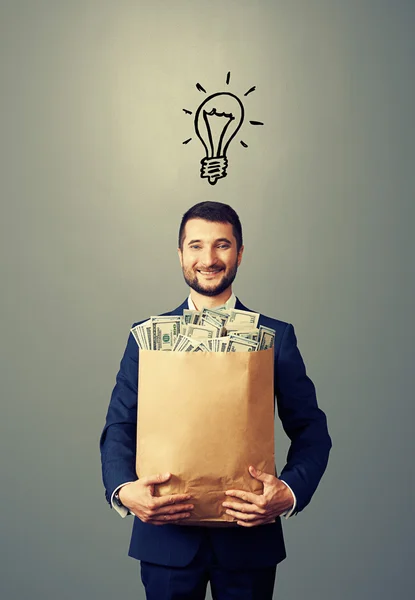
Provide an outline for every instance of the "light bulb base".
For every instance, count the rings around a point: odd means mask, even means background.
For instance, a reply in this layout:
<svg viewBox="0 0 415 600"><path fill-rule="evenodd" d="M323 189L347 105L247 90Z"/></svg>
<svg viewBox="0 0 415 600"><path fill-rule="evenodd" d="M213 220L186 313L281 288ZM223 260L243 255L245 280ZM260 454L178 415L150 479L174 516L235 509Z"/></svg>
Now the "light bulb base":
<svg viewBox="0 0 415 600"><path fill-rule="evenodd" d="M201 162L201 178L207 178L211 185L215 185L218 179L225 177L227 174L228 161L225 155L220 157L204 158Z"/></svg>

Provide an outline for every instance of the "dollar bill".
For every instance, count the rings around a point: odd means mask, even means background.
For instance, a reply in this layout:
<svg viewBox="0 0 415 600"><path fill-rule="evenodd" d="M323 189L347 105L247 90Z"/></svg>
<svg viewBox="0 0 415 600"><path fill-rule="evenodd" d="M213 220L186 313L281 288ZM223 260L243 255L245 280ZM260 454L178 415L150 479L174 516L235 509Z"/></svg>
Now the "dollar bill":
<svg viewBox="0 0 415 600"><path fill-rule="evenodd" d="M151 317L151 349L162 351L171 351L174 346L176 339L180 332L180 316L170 316L168 317Z"/></svg>
<svg viewBox="0 0 415 600"><path fill-rule="evenodd" d="M186 333L187 337L193 337L199 339L211 338L216 337L214 329L210 326L192 325L192 324L187 326Z"/></svg>
<svg viewBox="0 0 415 600"><path fill-rule="evenodd" d="M214 339L215 349L216 352L227 352L230 341L230 337L226 336L222 336Z"/></svg>
<svg viewBox="0 0 415 600"><path fill-rule="evenodd" d="M214 352L214 342L216 338L207 338L203 340L204 343L207 347L210 352Z"/></svg>
<svg viewBox="0 0 415 600"><path fill-rule="evenodd" d="M140 349L150 349L151 345L151 319L150 319L138 325L131 329L131 333L132 333Z"/></svg>
<svg viewBox="0 0 415 600"><path fill-rule="evenodd" d="M183 312L183 316L184 324L187 325L191 323L194 316L194 313L195 311L188 309L184 309Z"/></svg>
<svg viewBox="0 0 415 600"><path fill-rule="evenodd" d="M193 352L198 345L199 345L199 341L188 337L181 334L179 334L178 338L174 347L173 346L173 351L180 352Z"/></svg>
<svg viewBox="0 0 415 600"><path fill-rule="evenodd" d="M275 337L276 333L274 329L265 327L266 326L260 326L259 331L260 332L259 339L259 350L265 350L274 347L275 341Z"/></svg>
<svg viewBox="0 0 415 600"><path fill-rule="evenodd" d="M173 346L172 351L180 351L180 346L183 345L184 341L186 337L184 334L180 333L179 333Z"/></svg>
<svg viewBox="0 0 415 600"><path fill-rule="evenodd" d="M152 330L151 319L146 320L141 326L143 334L144 339L144 343L145 349L151 349L151 334Z"/></svg>
<svg viewBox="0 0 415 600"><path fill-rule="evenodd" d="M195 347L195 351L199 351L210 352L210 350L206 343L209 340L199 340L199 342L196 348Z"/></svg>
<svg viewBox="0 0 415 600"><path fill-rule="evenodd" d="M199 324L200 316L201 312L196 310L192 311L192 317L191 324Z"/></svg>
<svg viewBox="0 0 415 600"><path fill-rule="evenodd" d="M227 309L225 304L218 307L213 308L215 309L209 309L214 311L216 312L219 312L227 316L229 315L229 309Z"/></svg>
<svg viewBox="0 0 415 600"><path fill-rule="evenodd" d="M201 351L208 352L210 351L203 341L194 338L190 338L179 333L178 339L172 351L181 352L197 352Z"/></svg>
<svg viewBox="0 0 415 600"><path fill-rule="evenodd" d="M138 325L136 326L130 330L140 349L143 349L143 344L140 335L140 326Z"/></svg>
<svg viewBox="0 0 415 600"><path fill-rule="evenodd" d="M224 325L227 319L227 315L220 311L213 309L204 308L201 313L200 318L202 319L206 316L208 316L214 319L215 321L219 322L220 326Z"/></svg>
<svg viewBox="0 0 415 600"><path fill-rule="evenodd" d="M259 318L259 313L254 313L249 311L245 311L236 309L231 309L229 316L225 324L225 326L228 331L238 329L242 326L249 326L252 328L256 328L258 324Z"/></svg>
<svg viewBox="0 0 415 600"><path fill-rule="evenodd" d="M206 314L205 315L201 315L200 319L198 323L198 324L207 326L211 326L215 328L215 330L219 331L222 329L223 325L222 321L215 318L210 315Z"/></svg>
<svg viewBox="0 0 415 600"><path fill-rule="evenodd" d="M234 336L232 333L229 337L229 342L227 351L230 352L243 351L247 351L249 352L258 350L258 342L240 337L241 336Z"/></svg>
<svg viewBox="0 0 415 600"><path fill-rule="evenodd" d="M200 345L196 346L196 347L193 352L205 352L204 348Z"/></svg>
<svg viewBox="0 0 415 600"><path fill-rule="evenodd" d="M234 335L257 341L259 340L260 330L257 328L246 328L248 329L244 329L232 331L232 335Z"/></svg>

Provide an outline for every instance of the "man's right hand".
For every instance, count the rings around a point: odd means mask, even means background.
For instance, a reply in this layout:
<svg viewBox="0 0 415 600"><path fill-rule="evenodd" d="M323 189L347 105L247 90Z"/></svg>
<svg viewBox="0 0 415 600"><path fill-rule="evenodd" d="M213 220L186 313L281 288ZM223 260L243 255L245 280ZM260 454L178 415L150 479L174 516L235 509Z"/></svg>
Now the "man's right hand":
<svg viewBox="0 0 415 600"><path fill-rule="evenodd" d="M136 516L143 522L155 525L174 524L178 524L184 519L189 517L194 506L187 503L192 495L184 494L176 494L160 497L154 497L154 486L168 481L171 477L170 472L163 475L159 474L142 478L134 482L124 485L119 491L119 497L121 502L125 506Z"/></svg>

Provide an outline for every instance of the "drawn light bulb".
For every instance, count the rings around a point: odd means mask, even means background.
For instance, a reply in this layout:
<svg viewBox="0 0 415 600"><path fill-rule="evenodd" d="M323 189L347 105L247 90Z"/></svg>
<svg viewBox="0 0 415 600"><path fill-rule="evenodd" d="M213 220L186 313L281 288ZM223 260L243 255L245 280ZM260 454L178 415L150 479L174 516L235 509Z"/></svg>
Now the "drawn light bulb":
<svg viewBox="0 0 415 600"><path fill-rule="evenodd" d="M216 184L217 180L226 176L228 163L227 152L229 145L242 125L244 118L244 107L238 97L233 94L225 92L218 92L208 97L197 109L194 122L196 133L205 148L206 156L201 162L201 178L207 178L211 185Z"/></svg>

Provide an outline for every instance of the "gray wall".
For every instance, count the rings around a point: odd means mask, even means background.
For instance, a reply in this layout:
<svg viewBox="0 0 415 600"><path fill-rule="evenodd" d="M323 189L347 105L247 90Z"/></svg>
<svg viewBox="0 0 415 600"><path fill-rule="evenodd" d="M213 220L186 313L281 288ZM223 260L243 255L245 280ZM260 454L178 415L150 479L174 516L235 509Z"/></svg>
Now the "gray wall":
<svg viewBox="0 0 415 600"><path fill-rule="evenodd" d="M362 600L409 596L414 584L409 557L413 550L413 388L412 381L414 280L413 264L415 4L410 0L198 1L2 0L0 16L1 112L2 295L1 544L1 595L11 600L56 598L60 600L107 599L123 596L144 598L138 563L127 557L131 520L121 520L106 504L101 483L98 444L110 394L131 323L174 307L187 295L176 255L176 234L181 215L191 204L208 198L228 202L241 214L247 248L234 290L248 306L294 324L307 368L317 387L320 405L327 412L334 445L329 468L309 508L284 524L289 558L279 569L276 597L292 600ZM240 96L254 84L258 89L244 99L248 118L264 121L264 128L245 124L229 152L229 176L212 187L198 177L202 146L196 139L184 147L181 142L192 135L192 120L181 109L195 110L203 95L194 87L198 81L211 93L223 89L227 71L232 72L229 89ZM277 450L280 467L287 444L279 428Z"/></svg>

